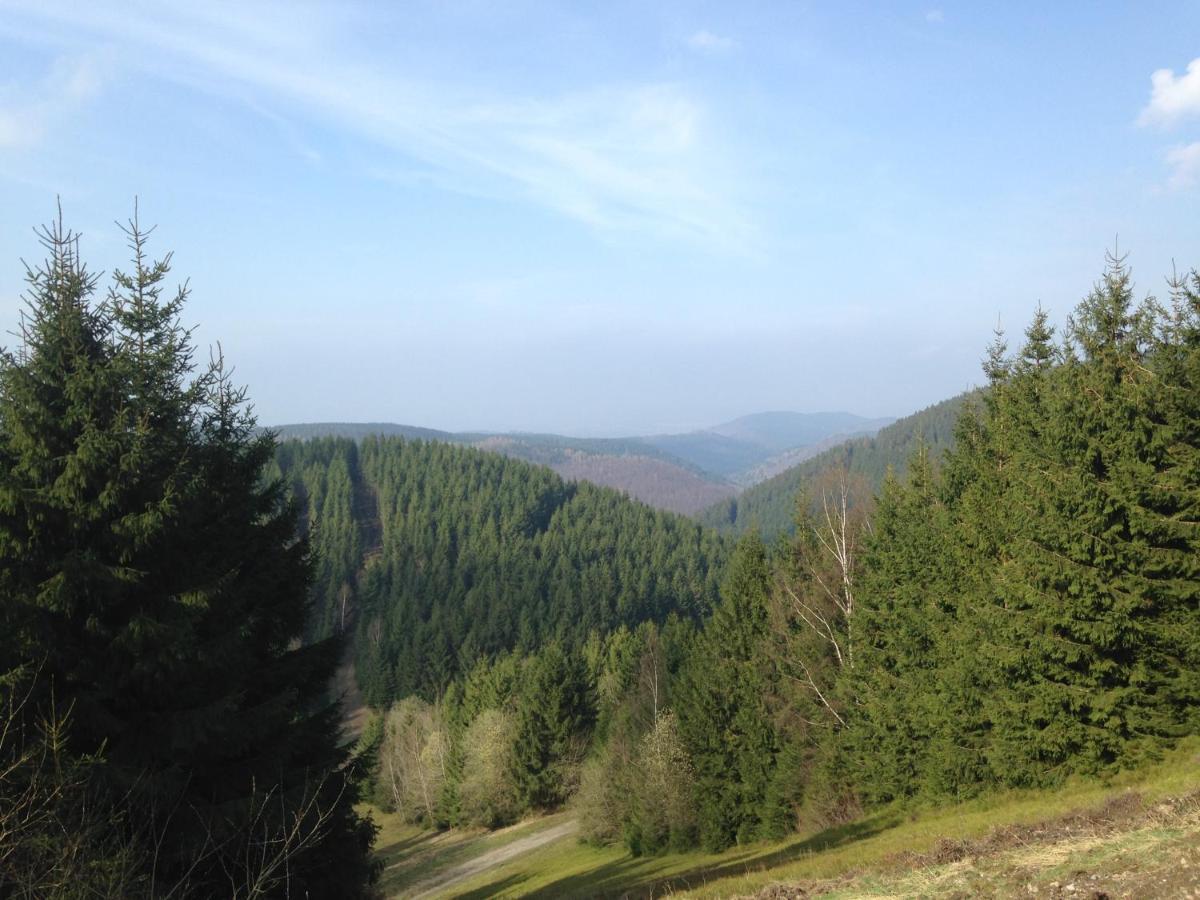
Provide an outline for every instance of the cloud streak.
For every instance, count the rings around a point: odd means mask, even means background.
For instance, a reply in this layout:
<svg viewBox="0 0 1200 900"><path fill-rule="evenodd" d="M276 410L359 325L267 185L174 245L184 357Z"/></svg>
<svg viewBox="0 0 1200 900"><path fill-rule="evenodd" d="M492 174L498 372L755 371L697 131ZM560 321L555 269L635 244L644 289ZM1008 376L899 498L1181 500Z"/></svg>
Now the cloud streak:
<svg viewBox="0 0 1200 900"><path fill-rule="evenodd" d="M389 61L360 61L340 52L318 29L273 29L272 15L241 12L230 24L198 3L195 8L134 7L115 9L0 0L50 40L81 43L104 42L118 58L158 77L214 93L250 98L260 107L284 110L356 137L392 155L386 164L374 168L395 171L410 180L413 168L424 169L423 179L455 191L539 205L600 231L631 231L698 243L736 253L751 252L758 232L738 201L739 177L708 127L704 102L679 83L657 82L605 85L590 90L516 97L497 95L481 85L458 88L409 76ZM0 140L22 132L21 121L6 122L0 106ZM284 6L273 11L291 21L303 17ZM725 40L709 35L714 50Z"/></svg>
<svg viewBox="0 0 1200 900"><path fill-rule="evenodd" d="M12 85L0 87L0 149L27 149L38 146L58 124L100 91L102 85L101 66L95 56L85 55L80 57L59 59L45 78L35 85Z"/></svg>

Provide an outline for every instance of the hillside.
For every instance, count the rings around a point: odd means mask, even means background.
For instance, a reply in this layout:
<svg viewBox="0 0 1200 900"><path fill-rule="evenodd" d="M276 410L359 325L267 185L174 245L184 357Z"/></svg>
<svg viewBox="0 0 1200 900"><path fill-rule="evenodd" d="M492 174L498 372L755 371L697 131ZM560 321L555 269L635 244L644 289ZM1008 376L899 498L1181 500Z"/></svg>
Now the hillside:
<svg viewBox="0 0 1200 900"><path fill-rule="evenodd" d="M633 498L665 511L691 515L722 499L735 495L737 488L723 479L715 477L660 449L633 439L581 439L550 435L518 435L492 435L469 443L474 447L547 466L567 480L583 481L624 492Z"/></svg>
<svg viewBox="0 0 1200 900"><path fill-rule="evenodd" d="M434 694L481 657L512 649L528 651L554 639L575 647L591 634L678 614L690 620L705 614L716 601L718 576L727 548L714 534L679 516L654 510L609 489L566 481L544 468L494 453L437 442L369 437L359 443L343 438L284 442L277 451L277 467L302 503L320 560L314 592L319 635L338 631L348 608L355 623L358 677L368 702L378 705L411 693Z"/></svg>
<svg viewBox="0 0 1200 900"><path fill-rule="evenodd" d="M717 434L757 445L776 454L794 448L810 446L826 440L833 435L850 436L875 431L893 422L893 418L868 418L844 412L801 413L784 411L774 411L748 415L707 429Z"/></svg>
<svg viewBox="0 0 1200 900"><path fill-rule="evenodd" d="M706 471L740 484L754 484L754 470L778 455L810 447L834 436L872 433L891 419L872 420L844 412L823 413L767 412L745 416L707 429L685 433L648 436L644 441Z"/></svg>
<svg viewBox="0 0 1200 900"><path fill-rule="evenodd" d="M422 831L384 814L378 852L387 867L381 886L386 896L579 898L602 897L685 897L799 900L803 898L978 897L1190 897L1200 891L1200 760L1194 741L1152 768L1120 777L1111 783L1087 782L1043 792L1021 792L935 808L889 809L836 827L810 829L780 841L751 843L722 854L695 852L636 857L621 848L589 846L578 841L570 812L530 820L495 833Z"/></svg>
<svg viewBox="0 0 1200 900"><path fill-rule="evenodd" d="M402 437L470 446L547 466L566 479L589 482L621 491L659 509L691 516L738 493L741 486L754 485L847 438L873 433L889 419L869 419L843 412L819 413L772 412L749 415L706 429L687 433L619 438L580 438L556 434L451 432L392 423L313 423L280 425L273 428L281 440L338 437L360 440L369 436Z"/></svg>
<svg viewBox="0 0 1200 900"><path fill-rule="evenodd" d="M562 435L521 433L512 434L456 433L390 423L309 423L277 426L273 429L282 440L308 440L324 437L338 437L359 440L369 436L410 438L468 446L547 466L567 480L583 481L625 492L634 498L664 511L692 515L720 500L734 495L738 489L726 480L712 475L656 446L637 438L576 438Z"/></svg>
<svg viewBox="0 0 1200 900"><path fill-rule="evenodd" d="M568 449L564 451L560 459L548 465L560 476L570 481L584 481L621 491L656 508L685 515L693 515L724 499L735 495L735 488L661 459L639 455L603 455Z"/></svg>
<svg viewBox="0 0 1200 900"><path fill-rule="evenodd" d="M338 437L359 440L368 436L402 437L411 439L438 440L453 442L469 442L472 436L416 426L382 422L351 423L341 422L315 422L278 425L268 429L276 434L279 441L296 440L306 440L325 437Z"/></svg>
<svg viewBox="0 0 1200 900"><path fill-rule="evenodd" d="M929 407L882 428L872 437L859 437L831 447L795 466L745 490L737 497L722 501L700 514L699 518L702 523L732 534L741 534L755 526L768 538L791 532L794 522L796 498L806 482L821 472L837 466L845 466L852 472L862 474L875 488L880 485L890 466L902 475L914 450L922 439L936 457L952 444L956 419L971 394L963 394Z"/></svg>

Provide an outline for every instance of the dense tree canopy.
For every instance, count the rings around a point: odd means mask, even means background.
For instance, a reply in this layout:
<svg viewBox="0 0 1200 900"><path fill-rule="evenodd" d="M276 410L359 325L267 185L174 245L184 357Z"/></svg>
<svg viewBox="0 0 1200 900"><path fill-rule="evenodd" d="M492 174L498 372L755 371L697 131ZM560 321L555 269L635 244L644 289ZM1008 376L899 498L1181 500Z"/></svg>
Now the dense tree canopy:
<svg viewBox="0 0 1200 900"><path fill-rule="evenodd" d="M353 895L366 880L370 828L357 819L336 735L335 710L322 698L338 649L330 642L301 646L311 574L308 545L296 536L297 519L280 483L261 478L275 443L256 432L241 392L232 386L220 359L197 369L189 332L178 323L186 292L162 295L170 257L154 263L145 256L146 235L134 220L128 228L134 268L115 274L107 297L96 299L97 282L80 261L77 238L57 225L44 233L48 262L28 272L28 309L17 350L0 358L0 603L5 623L0 642L6 696L23 717L48 716L63 723L61 753L89 763L87 802L107 803L135 861L118 894L275 895L302 890L315 897ZM35 733L17 726L5 738Z"/></svg>
<svg viewBox="0 0 1200 900"><path fill-rule="evenodd" d="M986 365L991 384L980 405L961 418L958 441L939 480L919 466L907 485L885 488L878 515L861 625L874 658L847 683L857 710L844 739L856 751L859 792L874 801L918 793L963 793L995 785L1043 785L1075 772L1090 773L1135 764L1195 727L1197 651L1200 646L1200 524L1193 514L1197 491L1195 409L1197 282L1180 283L1169 311L1151 300L1135 303L1130 275L1120 260L1111 260L1105 275L1076 311L1058 342L1043 311L1036 314L1015 357L1007 356L1002 340L994 346Z"/></svg>
<svg viewBox="0 0 1200 900"><path fill-rule="evenodd" d="M476 660L514 649L529 653L556 639L566 648L580 647L589 635L648 620L661 621L671 613L697 619L713 607L725 545L715 535L678 516L653 510L614 491L565 481L547 469L487 452L445 444L369 437L360 444L341 438L282 444L278 456L280 466L307 507L316 545L325 549L316 592L318 619L328 631L342 621L343 589L353 594L359 679L370 702L381 705L414 692L432 700L457 675L468 670ZM365 564L360 575L353 573L358 560Z"/></svg>

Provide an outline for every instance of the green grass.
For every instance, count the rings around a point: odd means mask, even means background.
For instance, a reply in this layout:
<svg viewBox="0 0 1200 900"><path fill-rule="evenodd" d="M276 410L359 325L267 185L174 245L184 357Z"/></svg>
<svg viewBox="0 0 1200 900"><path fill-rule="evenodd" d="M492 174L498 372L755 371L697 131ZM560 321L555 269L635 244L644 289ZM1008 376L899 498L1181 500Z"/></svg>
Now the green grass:
<svg viewBox="0 0 1200 900"><path fill-rule="evenodd" d="M468 830L436 832L403 823L397 816L370 809L371 814L380 828L376 841L376 857L384 866L380 887L386 897L396 896L439 875L460 864L519 839L533 835L553 827L569 817L564 813L528 820L498 831Z"/></svg>
<svg viewBox="0 0 1200 900"><path fill-rule="evenodd" d="M1148 803L1200 790L1200 739L1184 743L1156 766L1102 780L1074 780L1053 791L1010 792L951 806L920 808L889 808L845 826L775 842L740 846L721 854L689 853L637 859L620 847L599 848L581 844L575 837L563 838L450 887L445 896L474 898L501 897L567 898L605 896L659 897L672 893L692 897L722 897L753 893L774 882L831 882L830 888L853 876L859 894L876 882L880 893L892 893L882 885L894 883L899 894L924 892L918 885L926 875L897 873L896 857L906 853L926 853L943 840L978 840L999 826L1035 824L1098 806L1126 791L1136 790ZM453 834L437 836L385 824L378 846L389 868L383 888L392 897L447 867L564 820L569 814L561 814L491 835ZM914 880L906 890L904 879Z"/></svg>

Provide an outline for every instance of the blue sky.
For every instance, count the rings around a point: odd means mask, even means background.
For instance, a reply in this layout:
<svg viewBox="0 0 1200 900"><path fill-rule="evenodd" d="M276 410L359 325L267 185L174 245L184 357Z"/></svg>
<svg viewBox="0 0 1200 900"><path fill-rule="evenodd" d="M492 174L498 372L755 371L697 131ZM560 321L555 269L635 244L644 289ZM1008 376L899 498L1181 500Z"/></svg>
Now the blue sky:
<svg viewBox="0 0 1200 900"><path fill-rule="evenodd" d="M979 362L997 319L1018 333L1039 301L1061 322L1095 279L1117 234L1143 290L1160 293L1172 266L1200 266L1200 3L630 3L414 2L367 5L0 2L0 323L16 324L23 259L39 255L31 227L50 218L58 194L94 268L109 270L124 259L115 219L128 217L134 199L194 291L187 313L203 346L220 341L265 422L387 420L437 427L622 434L699 427L752 411L845 409L868 415L903 415L979 382Z"/></svg>

